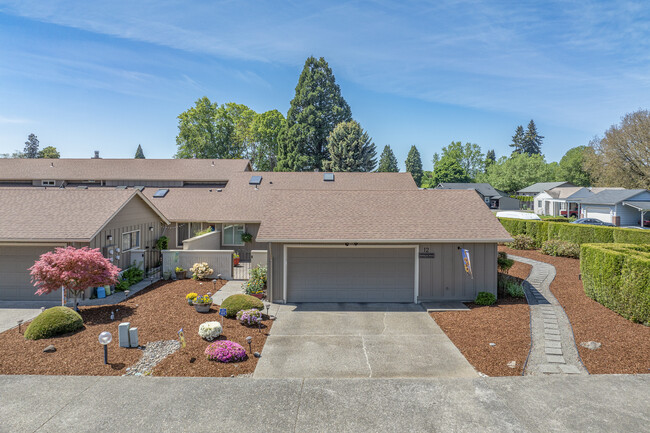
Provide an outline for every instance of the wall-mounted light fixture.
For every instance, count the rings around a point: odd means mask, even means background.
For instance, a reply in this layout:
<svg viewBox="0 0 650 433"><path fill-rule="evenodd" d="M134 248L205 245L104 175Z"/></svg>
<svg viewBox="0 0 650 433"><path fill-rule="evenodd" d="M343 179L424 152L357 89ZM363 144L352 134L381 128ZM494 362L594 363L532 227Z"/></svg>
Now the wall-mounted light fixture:
<svg viewBox="0 0 650 433"><path fill-rule="evenodd" d="M153 232L154 231L154 227L152 226L150 226L149 229L150 232Z"/></svg>
<svg viewBox="0 0 650 433"><path fill-rule="evenodd" d="M109 241L112 241L113 240L113 236L109 234L107 237L108 242Z"/></svg>

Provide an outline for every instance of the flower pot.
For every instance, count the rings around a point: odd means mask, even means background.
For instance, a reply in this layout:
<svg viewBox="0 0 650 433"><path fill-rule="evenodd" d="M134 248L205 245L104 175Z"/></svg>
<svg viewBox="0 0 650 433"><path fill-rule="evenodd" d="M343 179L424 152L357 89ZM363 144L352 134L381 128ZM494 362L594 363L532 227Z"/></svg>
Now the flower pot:
<svg viewBox="0 0 650 433"><path fill-rule="evenodd" d="M259 299L263 299L264 297L264 293L254 293L250 295L253 296Z"/></svg>
<svg viewBox="0 0 650 433"><path fill-rule="evenodd" d="M200 313L206 313L210 311L211 305L212 304L196 304L195 302L194 306L196 311Z"/></svg>
<svg viewBox="0 0 650 433"><path fill-rule="evenodd" d="M233 264L234 266L238 266L239 262L240 262L240 258L234 258L233 260Z"/></svg>
<svg viewBox="0 0 650 433"><path fill-rule="evenodd" d="M182 279L186 279L186 275L187 271L179 271L175 273L177 274L176 275L177 279L181 280Z"/></svg>

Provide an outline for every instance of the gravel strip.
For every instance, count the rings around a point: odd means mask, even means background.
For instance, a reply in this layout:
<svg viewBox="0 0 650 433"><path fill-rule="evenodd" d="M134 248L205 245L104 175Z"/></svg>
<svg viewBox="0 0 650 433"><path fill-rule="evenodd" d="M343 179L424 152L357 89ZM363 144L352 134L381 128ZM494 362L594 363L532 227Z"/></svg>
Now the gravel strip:
<svg viewBox="0 0 650 433"><path fill-rule="evenodd" d="M161 361L168 356L175 352L181 347L181 343L177 340L160 340L147 344L143 352L141 359L134 365L126 369L127 373L122 376L135 376L150 375L153 368Z"/></svg>

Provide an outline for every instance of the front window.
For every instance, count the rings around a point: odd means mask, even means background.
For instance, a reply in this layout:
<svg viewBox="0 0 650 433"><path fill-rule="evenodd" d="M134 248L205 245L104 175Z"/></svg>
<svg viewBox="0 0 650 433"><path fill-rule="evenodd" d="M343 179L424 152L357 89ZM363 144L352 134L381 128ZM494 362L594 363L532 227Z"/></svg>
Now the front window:
<svg viewBox="0 0 650 433"><path fill-rule="evenodd" d="M542 201L540 200L538 200L538 207L542 207Z"/></svg>
<svg viewBox="0 0 650 433"><path fill-rule="evenodd" d="M193 237L195 233L202 230L202 223L198 223L194 222L190 223L177 223L177 246L182 248L183 241Z"/></svg>
<svg viewBox="0 0 650 433"><path fill-rule="evenodd" d="M131 231L133 232L122 233L122 250L127 251L141 247L140 246L140 231Z"/></svg>
<svg viewBox="0 0 650 433"><path fill-rule="evenodd" d="M242 240L242 235L244 232L245 228L243 224L224 224L223 229L223 245L233 246L236 245L243 245L244 243Z"/></svg>

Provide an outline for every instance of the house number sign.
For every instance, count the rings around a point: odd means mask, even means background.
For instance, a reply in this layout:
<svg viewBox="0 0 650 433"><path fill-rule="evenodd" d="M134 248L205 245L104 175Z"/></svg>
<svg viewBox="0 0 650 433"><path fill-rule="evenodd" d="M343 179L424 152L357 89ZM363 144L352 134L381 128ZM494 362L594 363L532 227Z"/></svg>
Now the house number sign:
<svg viewBox="0 0 650 433"><path fill-rule="evenodd" d="M431 250L427 247L424 247L422 251L419 254L419 258L433 259L435 257L435 253L429 251Z"/></svg>

